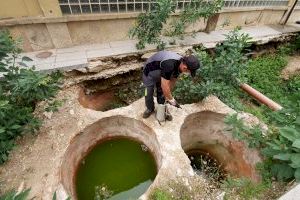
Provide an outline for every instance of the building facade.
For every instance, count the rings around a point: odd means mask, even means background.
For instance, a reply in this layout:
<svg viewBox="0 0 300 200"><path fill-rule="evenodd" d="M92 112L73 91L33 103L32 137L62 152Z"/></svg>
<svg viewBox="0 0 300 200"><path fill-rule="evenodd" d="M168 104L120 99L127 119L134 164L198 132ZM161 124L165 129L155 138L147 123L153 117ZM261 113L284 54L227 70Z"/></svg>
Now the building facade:
<svg viewBox="0 0 300 200"><path fill-rule="evenodd" d="M14 37L21 37L23 41L23 49L28 52L48 49L70 47L70 46L108 42L128 39L128 32L140 12L147 11L151 11L155 2L150 0L2 0L0 3L0 28L8 28ZM292 6L295 0L225 0L224 8L208 22L202 19L198 23L191 25L186 32L209 30L230 29L236 26L250 26L272 24L279 24L282 20L285 14ZM289 18L288 23L293 23L299 19L300 15L300 5L297 5ZM190 0L176 0L176 9L180 10L190 2Z"/></svg>

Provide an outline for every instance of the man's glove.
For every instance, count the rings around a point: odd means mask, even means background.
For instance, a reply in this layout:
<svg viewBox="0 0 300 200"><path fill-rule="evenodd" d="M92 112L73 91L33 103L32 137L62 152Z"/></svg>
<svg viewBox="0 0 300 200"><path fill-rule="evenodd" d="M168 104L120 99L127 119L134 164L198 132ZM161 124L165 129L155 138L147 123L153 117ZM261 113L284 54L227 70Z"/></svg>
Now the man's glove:
<svg viewBox="0 0 300 200"><path fill-rule="evenodd" d="M178 108L182 108L180 106L174 98L170 100L167 100L167 101L169 104Z"/></svg>

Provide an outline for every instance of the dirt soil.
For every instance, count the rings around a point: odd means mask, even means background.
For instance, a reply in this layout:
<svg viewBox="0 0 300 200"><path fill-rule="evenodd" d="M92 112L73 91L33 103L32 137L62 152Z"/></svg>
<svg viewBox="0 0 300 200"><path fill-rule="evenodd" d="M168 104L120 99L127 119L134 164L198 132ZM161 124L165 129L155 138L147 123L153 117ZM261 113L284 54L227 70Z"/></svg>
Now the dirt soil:
<svg viewBox="0 0 300 200"><path fill-rule="evenodd" d="M286 79L285 80L289 79L289 77L297 74L300 74L300 55L295 55L297 56L290 56L288 59L288 65L283 69L281 74L282 78Z"/></svg>

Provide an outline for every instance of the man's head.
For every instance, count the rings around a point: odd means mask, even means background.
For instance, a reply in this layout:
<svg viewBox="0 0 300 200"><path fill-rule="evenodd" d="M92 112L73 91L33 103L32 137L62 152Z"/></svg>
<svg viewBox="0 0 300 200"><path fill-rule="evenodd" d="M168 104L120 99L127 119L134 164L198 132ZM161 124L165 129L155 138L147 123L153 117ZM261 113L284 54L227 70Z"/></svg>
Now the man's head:
<svg viewBox="0 0 300 200"><path fill-rule="evenodd" d="M181 73L182 72L188 72L188 73L190 72L192 77L194 77L196 73L196 70L200 68L200 64L198 59L194 56L192 55L187 56L183 57L181 63L179 67Z"/></svg>

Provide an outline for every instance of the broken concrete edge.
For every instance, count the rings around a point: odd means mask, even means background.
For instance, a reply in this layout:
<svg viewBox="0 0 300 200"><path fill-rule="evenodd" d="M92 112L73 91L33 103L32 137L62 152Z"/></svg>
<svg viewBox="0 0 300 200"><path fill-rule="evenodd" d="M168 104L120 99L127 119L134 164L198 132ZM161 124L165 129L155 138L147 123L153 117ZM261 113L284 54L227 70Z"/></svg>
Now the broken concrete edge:
<svg viewBox="0 0 300 200"><path fill-rule="evenodd" d="M271 42L278 42L283 41L291 37L296 35L297 34L293 32L291 33L284 33L280 35L271 35L253 39L252 37L251 41L252 43L258 45L262 45ZM94 73L89 74L89 67L91 63L91 61L87 61L90 62L82 67L80 65L72 67L65 67L61 69L66 70L74 69L83 73L88 76L86 80L93 80L98 77L99 78L107 78L112 77L107 75L109 73L100 71L99 70L98 74ZM187 45L181 46L179 45L166 48L166 50L175 51L179 51L183 49L184 49L186 53L187 51L192 50L196 47L202 46L206 49L214 49L218 43L222 42L223 41L205 43L196 43L192 45ZM110 56L98 57L90 60L100 59L99 60L112 57L124 56L129 54L130 55L141 55L141 59L145 60L155 53L157 49L153 48L154 49L150 50L141 51L137 53L127 53L111 55ZM123 69L122 66L118 66L120 67L120 72L115 72L113 76L119 74L128 72L132 70L132 68ZM141 64L140 69L142 66ZM136 69L139 68L138 66ZM91 79L88 78L90 77Z"/></svg>

